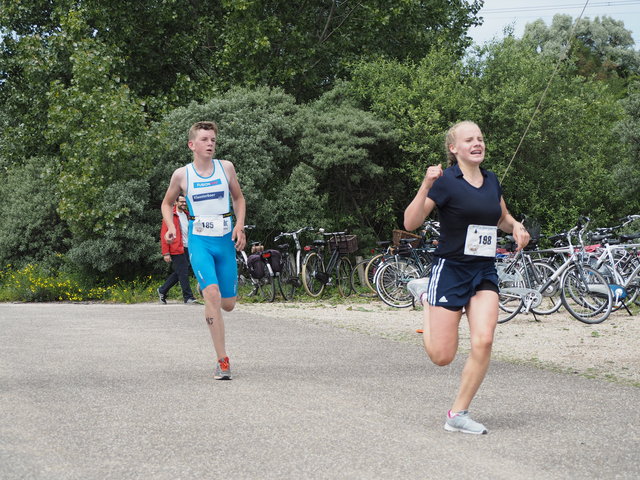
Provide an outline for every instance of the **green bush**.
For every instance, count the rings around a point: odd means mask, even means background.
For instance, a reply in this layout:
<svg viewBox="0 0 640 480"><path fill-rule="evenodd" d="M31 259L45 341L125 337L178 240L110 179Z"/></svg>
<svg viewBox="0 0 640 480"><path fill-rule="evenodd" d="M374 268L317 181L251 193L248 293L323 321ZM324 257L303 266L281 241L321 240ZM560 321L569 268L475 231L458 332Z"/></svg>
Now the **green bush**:
<svg viewBox="0 0 640 480"><path fill-rule="evenodd" d="M10 264L21 267L33 262L54 262L58 255L67 252L69 232L65 221L61 220L57 212L58 195L56 187L59 165L56 159L48 157L40 157L27 160L24 165L15 167L7 172L0 184L0 196L3 200L0 204L0 227L2 231L0 238L0 265Z"/></svg>

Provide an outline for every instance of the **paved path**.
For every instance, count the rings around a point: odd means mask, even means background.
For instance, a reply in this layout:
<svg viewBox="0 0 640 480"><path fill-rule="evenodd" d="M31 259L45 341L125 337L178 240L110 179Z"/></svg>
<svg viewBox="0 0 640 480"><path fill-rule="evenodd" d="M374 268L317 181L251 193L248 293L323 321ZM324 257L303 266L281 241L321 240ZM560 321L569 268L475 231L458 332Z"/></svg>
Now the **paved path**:
<svg viewBox="0 0 640 480"><path fill-rule="evenodd" d="M249 479L540 479L640 478L640 389L504 363L495 362L473 406L474 415L489 427L490 435L478 436L446 433L441 426L457 385L462 359L443 369L430 365L418 341L399 341L327 326L249 314L241 308L227 316L228 342L235 378L231 383L212 380L212 347L199 306L141 304L134 305L0 304L0 479L190 479L194 478Z"/></svg>

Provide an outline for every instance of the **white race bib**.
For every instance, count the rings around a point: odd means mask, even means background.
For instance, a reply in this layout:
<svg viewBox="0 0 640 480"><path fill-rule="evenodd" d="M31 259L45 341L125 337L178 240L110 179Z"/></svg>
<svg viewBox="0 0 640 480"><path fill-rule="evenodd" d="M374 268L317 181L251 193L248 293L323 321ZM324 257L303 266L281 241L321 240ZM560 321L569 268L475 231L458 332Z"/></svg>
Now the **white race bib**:
<svg viewBox="0 0 640 480"><path fill-rule="evenodd" d="M496 253L497 239L497 226L475 225L472 224L468 226L465 244L464 254L467 255L487 257L495 257Z"/></svg>
<svg viewBox="0 0 640 480"><path fill-rule="evenodd" d="M216 237L222 237L225 233L225 218L221 215L211 215L209 216L197 216L194 221L193 226L193 234L196 235Z"/></svg>

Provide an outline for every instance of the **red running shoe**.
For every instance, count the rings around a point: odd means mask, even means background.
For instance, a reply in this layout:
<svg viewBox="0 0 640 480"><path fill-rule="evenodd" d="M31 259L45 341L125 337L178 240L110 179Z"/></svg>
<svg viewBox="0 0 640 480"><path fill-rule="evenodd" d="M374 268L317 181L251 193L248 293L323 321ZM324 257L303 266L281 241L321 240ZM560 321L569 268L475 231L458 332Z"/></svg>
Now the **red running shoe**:
<svg viewBox="0 0 640 480"><path fill-rule="evenodd" d="M229 357L225 357L218 360L215 371L214 375L214 379L219 380L231 380L232 378L230 366Z"/></svg>

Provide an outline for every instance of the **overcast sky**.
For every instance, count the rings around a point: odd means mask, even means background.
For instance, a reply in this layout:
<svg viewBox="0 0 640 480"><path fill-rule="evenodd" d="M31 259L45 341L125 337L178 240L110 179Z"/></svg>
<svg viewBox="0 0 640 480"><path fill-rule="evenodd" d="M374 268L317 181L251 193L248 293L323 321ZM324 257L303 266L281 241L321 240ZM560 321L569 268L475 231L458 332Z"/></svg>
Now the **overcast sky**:
<svg viewBox="0 0 640 480"><path fill-rule="evenodd" d="M484 7L480 10L479 15L484 18L483 26L472 28L469 33L476 43L481 44L495 37L499 39L503 37L502 33L505 26L512 24L515 26L515 36L520 37L524 31L525 25L541 18L549 26L555 14L570 14L575 20L580 14L587 0L485 0ZM605 15L624 22L625 28L632 31L636 49L640 51L640 0L589 0L587 7L584 12L583 18L593 19L597 16L601 17Z"/></svg>

